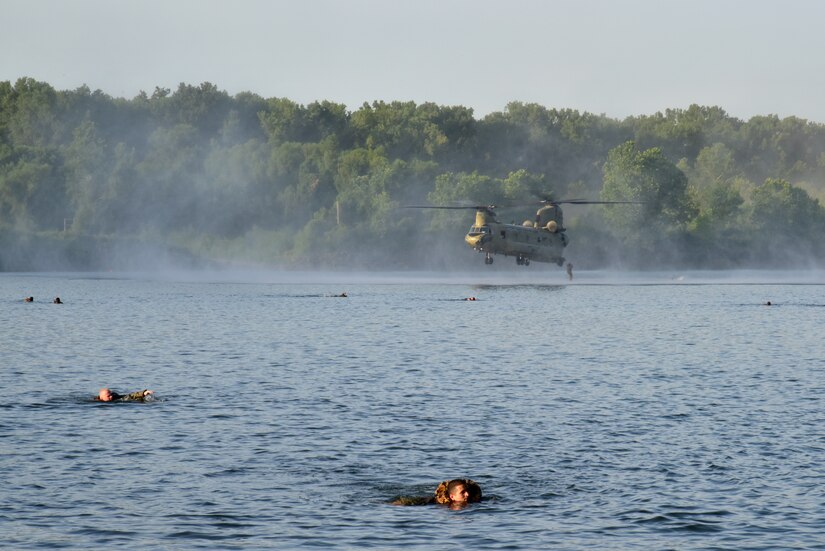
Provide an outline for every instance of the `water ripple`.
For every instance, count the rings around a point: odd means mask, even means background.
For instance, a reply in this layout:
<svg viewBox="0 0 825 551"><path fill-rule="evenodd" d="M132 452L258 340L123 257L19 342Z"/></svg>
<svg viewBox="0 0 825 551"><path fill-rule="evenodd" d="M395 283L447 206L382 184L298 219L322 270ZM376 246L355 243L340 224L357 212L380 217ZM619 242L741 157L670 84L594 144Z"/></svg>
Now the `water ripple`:
<svg viewBox="0 0 825 551"><path fill-rule="evenodd" d="M348 285L349 300L331 300L343 286L164 282L116 278L0 276L0 288L8 296L53 294L46 287L58 284L71 309L19 308L9 303L3 312L0 429L1 530L9 548L87 548L108 545L143 545L155 548L402 548L571 549L756 549L821 547L825 437L822 404L825 345L814 337L825 302L823 285L685 285ZM438 507L398 507L387 504L396 495L429 495L442 479L466 476L480 482L487 499L460 512ZM150 404L100 404L90 398L104 384L124 391L152 387L160 399ZM764 294L782 308L762 308ZM470 306L460 299L472 294L480 299Z"/></svg>

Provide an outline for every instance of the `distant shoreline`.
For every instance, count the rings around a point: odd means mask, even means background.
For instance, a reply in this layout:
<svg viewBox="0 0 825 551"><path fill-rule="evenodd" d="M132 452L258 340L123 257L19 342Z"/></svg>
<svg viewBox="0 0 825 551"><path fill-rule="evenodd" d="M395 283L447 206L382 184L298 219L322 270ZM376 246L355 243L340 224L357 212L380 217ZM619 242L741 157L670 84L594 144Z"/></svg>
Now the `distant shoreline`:
<svg viewBox="0 0 825 551"><path fill-rule="evenodd" d="M519 270L485 273L485 269L444 272L423 270L393 271L294 270L270 268L240 269L233 267L218 269L169 268L156 270L68 271L13 271L0 272L0 277L35 275L41 277L64 277L68 275L85 279L144 279L162 281L266 284L307 285L398 285L413 284L452 285L472 285L482 287L517 286L559 286L576 285L580 286L713 285L825 285L825 270L693 270L653 271L585 270L578 272L571 284L563 271L546 271L529 273Z"/></svg>

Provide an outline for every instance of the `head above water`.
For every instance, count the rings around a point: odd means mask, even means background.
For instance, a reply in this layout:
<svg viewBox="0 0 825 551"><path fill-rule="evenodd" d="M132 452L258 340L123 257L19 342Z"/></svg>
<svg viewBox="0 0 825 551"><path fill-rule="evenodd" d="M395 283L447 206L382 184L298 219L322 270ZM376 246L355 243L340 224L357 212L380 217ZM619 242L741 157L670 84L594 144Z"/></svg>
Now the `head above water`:
<svg viewBox="0 0 825 551"><path fill-rule="evenodd" d="M98 400L106 402L107 401L111 401L114 399L111 390L107 388L101 388L98 395Z"/></svg>
<svg viewBox="0 0 825 551"><path fill-rule="evenodd" d="M457 505L464 505L481 501L482 497L481 487L471 479L453 479L441 483L435 491L435 496L436 502L440 504Z"/></svg>

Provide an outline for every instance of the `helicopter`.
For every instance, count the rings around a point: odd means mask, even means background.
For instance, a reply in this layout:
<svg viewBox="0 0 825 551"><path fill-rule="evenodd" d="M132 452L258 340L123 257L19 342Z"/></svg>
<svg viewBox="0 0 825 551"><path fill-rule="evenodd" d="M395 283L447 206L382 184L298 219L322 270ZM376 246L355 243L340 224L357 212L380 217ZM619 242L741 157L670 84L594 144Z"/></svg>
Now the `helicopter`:
<svg viewBox="0 0 825 551"><path fill-rule="evenodd" d="M463 240L476 251L485 254L484 263L488 265L493 264L494 255L515 256L517 265L529 266L531 261L553 263L562 266L566 262L562 252L569 242L563 222L562 204L582 205L587 204L640 204L634 201L592 201L577 199L561 200L557 201L546 199L531 204L543 205L537 210L534 220L525 220L521 225L501 223L495 213L496 205L454 206L428 206L412 205L405 208L461 210L471 209L475 210L475 221Z"/></svg>

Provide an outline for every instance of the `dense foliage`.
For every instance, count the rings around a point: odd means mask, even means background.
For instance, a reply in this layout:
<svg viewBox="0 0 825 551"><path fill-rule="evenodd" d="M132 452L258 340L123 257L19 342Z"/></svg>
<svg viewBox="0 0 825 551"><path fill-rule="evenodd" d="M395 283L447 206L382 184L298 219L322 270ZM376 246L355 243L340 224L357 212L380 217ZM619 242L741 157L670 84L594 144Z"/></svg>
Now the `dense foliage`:
<svg viewBox="0 0 825 551"><path fill-rule="evenodd" d="M302 105L283 98L266 99L247 92L232 97L209 83L162 89L127 100L84 88L59 92L46 83L26 78L0 85L0 269L97 268L119 262L99 258L119 249L121 261L138 249L212 260L300 266L395 268L464 266L481 261L461 241L472 220L472 212L404 210L402 205L425 204L528 202L543 197L644 201L642 205L598 207L570 206L565 213L571 243L567 255L583 268L615 263L645 268L684 266L702 268L820 264L824 254L825 211L818 201L825 197L825 126L794 117L758 116L742 122L718 107L693 106L619 121L600 115L515 102L479 120L468 107L377 101L350 112L344 105L323 101ZM529 208L511 214L517 222L531 214Z"/></svg>

